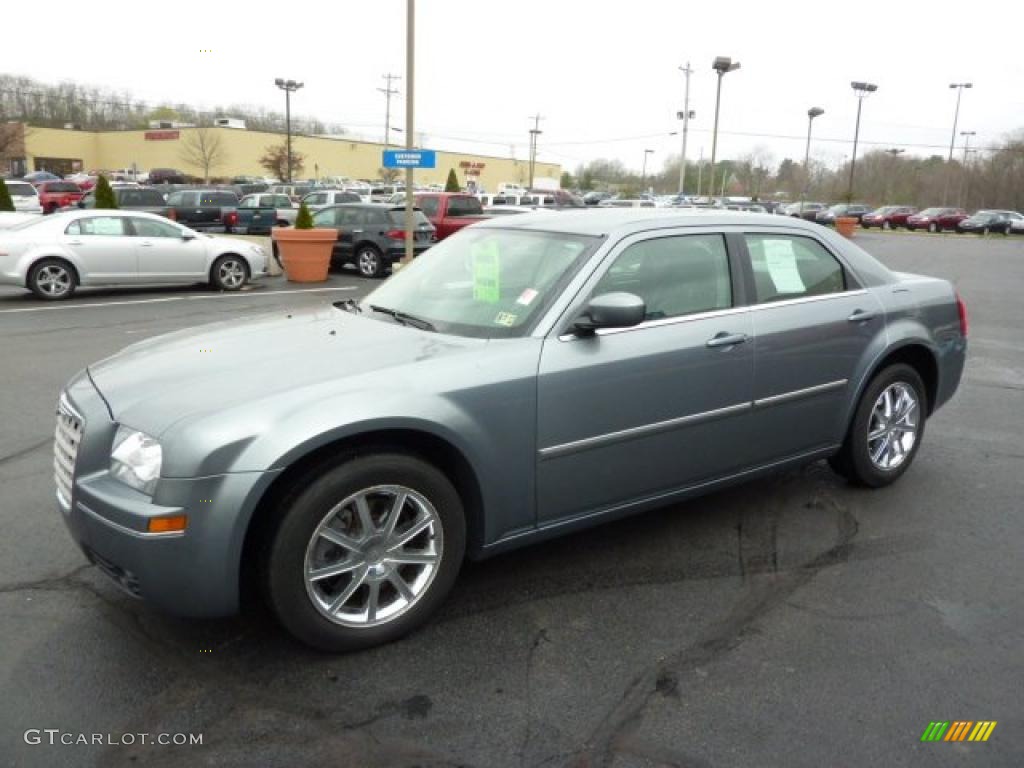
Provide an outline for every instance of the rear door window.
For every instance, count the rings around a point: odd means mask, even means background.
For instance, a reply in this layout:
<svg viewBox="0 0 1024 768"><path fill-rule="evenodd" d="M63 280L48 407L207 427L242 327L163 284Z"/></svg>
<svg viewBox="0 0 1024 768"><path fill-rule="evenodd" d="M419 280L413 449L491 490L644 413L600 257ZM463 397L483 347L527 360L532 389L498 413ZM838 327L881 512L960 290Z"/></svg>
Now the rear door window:
<svg viewBox="0 0 1024 768"><path fill-rule="evenodd" d="M479 200L473 197L453 197L448 199L448 216L456 217L461 216L479 215L483 213L483 210Z"/></svg>
<svg viewBox="0 0 1024 768"><path fill-rule="evenodd" d="M843 292L847 287L847 275L838 260L819 243L811 238L793 235L751 234L745 236L754 278L756 303L763 303Z"/></svg>

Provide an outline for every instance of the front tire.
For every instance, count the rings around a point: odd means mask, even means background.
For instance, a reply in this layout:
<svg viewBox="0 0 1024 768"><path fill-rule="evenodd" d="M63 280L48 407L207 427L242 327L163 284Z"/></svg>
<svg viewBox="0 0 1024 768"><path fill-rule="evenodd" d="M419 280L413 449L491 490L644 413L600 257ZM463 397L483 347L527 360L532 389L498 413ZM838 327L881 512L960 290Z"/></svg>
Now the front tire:
<svg viewBox="0 0 1024 768"><path fill-rule="evenodd" d="M216 260L211 268L210 281L212 288L223 291L236 291L242 288L249 278L249 266L243 257L232 254L228 254L220 257Z"/></svg>
<svg viewBox="0 0 1024 768"><path fill-rule="evenodd" d="M905 364L895 364L879 372L868 385L861 398L842 448L828 460L833 469L853 483L879 489L896 481L912 464L923 438L927 408L927 395L922 379L915 369Z"/></svg>
<svg viewBox="0 0 1024 768"><path fill-rule="evenodd" d="M382 276L385 270L383 257L378 249L369 245L361 245L356 252L356 265L359 272L362 276L369 278L377 278Z"/></svg>
<svg viewBox="0 0 1024 768"><path fill-rule="evenodd" d="M329 652L349 651L390 642L420 626L438 608L456 579L465 551L465 520L461 499L447 477L430 464L407 454L386 452L342 460L310 481L297 484L295 493L282 504L284 515L271 540L265 565L268 603L282 625L302 642Z"/></svg>
<svg viewBox="0 0 1024 768"><path fill-rule="evenodd" d="M27 286L38 298L51 301L69 299L75 291L77 281L75 272L71 265L62 259L54 258L47 258L41 260L32 266L29 272Z"/></svg>
<svg viewBox="0 0 1024 768"><path fill-rule="evenodd" d="M928 231L932 233L936 233L939 231L937 225L933 222L929 224Z"/></svg>
<svg viewBox="0 0 1024 768"><path fill-rule="evenodd" d="M892 226L890 222L887 220L882 222L881 228L884 230L891 230Z"/></svg>

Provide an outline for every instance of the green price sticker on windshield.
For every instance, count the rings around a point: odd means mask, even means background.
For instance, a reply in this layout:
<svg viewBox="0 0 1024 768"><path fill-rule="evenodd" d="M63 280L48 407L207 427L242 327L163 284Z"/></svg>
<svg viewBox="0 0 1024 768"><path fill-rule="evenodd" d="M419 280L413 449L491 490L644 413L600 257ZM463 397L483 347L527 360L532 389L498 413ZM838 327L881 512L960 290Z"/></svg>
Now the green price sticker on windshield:
<svg viewBox="0 0 1024 768"><path fill-rule="evenodd" d="M493 304L498 302L500 298L500 256L497 243L491 239L473 245L471 252L473 268L473 297L475 301Z"/></svg>

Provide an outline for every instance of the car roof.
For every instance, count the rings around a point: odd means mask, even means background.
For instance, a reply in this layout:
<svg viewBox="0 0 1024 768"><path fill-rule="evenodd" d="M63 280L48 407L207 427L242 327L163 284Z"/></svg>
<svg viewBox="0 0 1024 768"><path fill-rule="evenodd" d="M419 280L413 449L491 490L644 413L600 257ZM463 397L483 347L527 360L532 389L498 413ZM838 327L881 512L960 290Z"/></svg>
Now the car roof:
<svg viewBox="0 0 1024 768"><path fill-rule="evenodd" d="M624 235L655 228L742 225L800 229L815 233L821 233L820 225L800 219L779 217L778 215L716 209L628 208L563 209L557 216L527 214L490 219L474 224L474 228L489 227L554 231L582 235L601 236L613 234Z"/></svg>

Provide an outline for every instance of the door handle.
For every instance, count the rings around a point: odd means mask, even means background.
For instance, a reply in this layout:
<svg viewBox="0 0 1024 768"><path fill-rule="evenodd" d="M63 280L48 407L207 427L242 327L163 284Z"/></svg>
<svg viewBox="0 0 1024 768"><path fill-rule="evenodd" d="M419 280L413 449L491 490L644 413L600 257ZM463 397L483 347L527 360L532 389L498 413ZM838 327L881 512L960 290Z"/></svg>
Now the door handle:
<svg viewBox="0 0 1024 768"><path fill-rule="evenodd" d="M359 229L356 229L352 230L353 235L354 234L359 234L363 233L363 230Z"/></svg>
<svg viewBox="0 0 1024 768"><path fill-rule="evenodd" d="M746 342L749 337L745 334L729 334L725 332L720 332L706 342L706 346L710 348L724 347L737 345Z"/></svg>
<svg viewBox="0 0 1024 768"><path fill-rule="evenodd" d="M869 321L875 318L877 314L875 311L857 309L846 319L850 322L864 322Z"/></svg>
<svg viewBox="0 0 1024 768"><path fill-rule="evenodd" d="M152 247L153 243L148 241L146 242L139 243L141 247Z"/></svg>
<svg viewBox="0 0 1024 768"><path fill-rule="evenodd" d="M80 240L69 240L68 243L72 245L81 245L84 243Z"/></svg>

